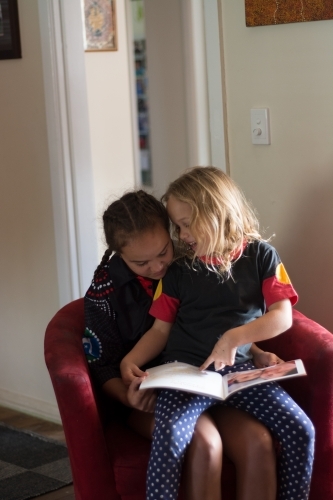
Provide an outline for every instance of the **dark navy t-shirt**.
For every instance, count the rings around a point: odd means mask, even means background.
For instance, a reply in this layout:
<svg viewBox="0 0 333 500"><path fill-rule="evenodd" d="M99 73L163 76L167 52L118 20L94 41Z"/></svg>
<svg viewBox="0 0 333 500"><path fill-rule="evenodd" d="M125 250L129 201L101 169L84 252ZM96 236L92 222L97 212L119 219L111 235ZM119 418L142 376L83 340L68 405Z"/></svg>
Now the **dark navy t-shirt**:
<svg viewBox="0 0 333 500"><path fill-rule="evenodd" d="M270 305L288 297L293 305L297 302L297 296L276 250L266 242L257 241L247 245L243 251L241 257L233 263L230 277L223 279L215 272L211 270L198 258L194 263L186 258L175 261L157 287L150 313L154 317L173 324L165 351L162 355L163 362L178 361L200 366L211 353L218 339L228 330L247 323L261 317ZM250 344L237 349L236 363L244 362L252 357L249 352Z"/></svg>

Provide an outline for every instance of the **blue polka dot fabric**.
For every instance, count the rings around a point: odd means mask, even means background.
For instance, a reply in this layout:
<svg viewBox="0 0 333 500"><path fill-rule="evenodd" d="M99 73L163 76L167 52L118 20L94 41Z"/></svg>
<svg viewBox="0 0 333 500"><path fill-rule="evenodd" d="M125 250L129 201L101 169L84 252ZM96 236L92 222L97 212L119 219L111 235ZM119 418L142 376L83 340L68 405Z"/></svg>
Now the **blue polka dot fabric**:
<svg viewBox="0 0 333 500"><path fill-rule="evenodd" d="M155 413L155 426L152 446L147 475L147 500L177 500L182 466L186 450L191 440L197 419L207 409L218 404L234 407L247 412L254 416L268 428L280 443L279 466L279 500L308 500L312 470L314 450L314 429L312 423L303 411L281 387L275 381L267 383L241 390L222 402L211 398L173 390L161 390L158 396ZM221 370L222 375L235 371L254 369L253 363L250 362Z"/></svg>

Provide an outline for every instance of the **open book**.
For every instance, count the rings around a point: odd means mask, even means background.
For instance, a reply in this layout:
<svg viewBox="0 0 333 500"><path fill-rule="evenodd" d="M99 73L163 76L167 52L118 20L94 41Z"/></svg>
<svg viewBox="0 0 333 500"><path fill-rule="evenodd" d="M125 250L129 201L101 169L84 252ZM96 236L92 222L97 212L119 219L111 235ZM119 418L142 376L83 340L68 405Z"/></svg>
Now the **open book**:
<svg viewBox="0 0 333 500"><path fill-rule="evenodd" d="M223 376L213 371L200 371L197 367L181 362L177 362L169 363L151 368L147 369L148 375L140 385L140 389L157 388L164 388L182 390L186 392L190 392L223 400L235 392L248 387L275 380L285 379L306 374L303 362L299 359L297 360L289 361L265 368L234 372Z"/></svg>

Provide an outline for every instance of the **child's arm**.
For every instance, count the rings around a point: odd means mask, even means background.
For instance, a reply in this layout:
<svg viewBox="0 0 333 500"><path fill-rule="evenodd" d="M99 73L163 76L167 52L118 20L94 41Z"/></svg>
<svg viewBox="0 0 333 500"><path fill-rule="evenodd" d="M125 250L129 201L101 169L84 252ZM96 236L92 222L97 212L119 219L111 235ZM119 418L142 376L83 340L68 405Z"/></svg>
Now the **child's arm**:
<svg viewBox="0 0 333 500"><path fill-rule="evenodd" d="M135 377L143 377L148 375L138 367L142 366L153 359L162 352L167 342L172 325L172 323L168 323L156 318L154 323L150 330L148 330L129 353L125 356L121 362L120 367L122 378L125 384L129 385Z"/></svg>
<svg viewBox="0 0 333 500"><path fill-rule="evenodd" d="M264 351L257 346L257 345L253 343L250 349L250 351L253 357L253 363L257 369L263 368L275 365L283 362L283 360L273 353Z"/></svg>
<svg viewBox="0 0 333 500"><path fill-rule="evenodd" d="M209 365L213 363L216 370L220 370L226 365L233 365L235 358L237 347L250 342L254 342L264 340L275 337L290 328L292 324L292 307L289 299L285 299L271 305L268 309L268 312L259 318L246 324L229 330L225 332L215 345L211 354L201 366L200 370L206 369Z"/></svg>
<svg viewBox="0 0 333 500"><path fill-rule="evenodd" d="M104 392L110 397L119 401L126 406L150 413L154 412L156 397L156 391L149 389L139 391L139 387L144 378L137 378L136 377L129 386L125 386L125 385L121 378L113 378L107 381L102 387Z"/></svg>

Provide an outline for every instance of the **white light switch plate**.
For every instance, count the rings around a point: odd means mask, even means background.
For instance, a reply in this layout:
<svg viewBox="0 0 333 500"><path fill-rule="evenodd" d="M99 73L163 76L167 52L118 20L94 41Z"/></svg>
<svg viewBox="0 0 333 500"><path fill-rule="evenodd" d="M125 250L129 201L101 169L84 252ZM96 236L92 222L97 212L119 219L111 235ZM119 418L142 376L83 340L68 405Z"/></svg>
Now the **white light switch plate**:
<svg viewBox="0 0 333 500"><path fill-rule="evenodd" d="M263 145L267 145L271 143L270 140L269 112L268 108L258 108L254 109L251 109L251 135L253 144Z"/></svg>

